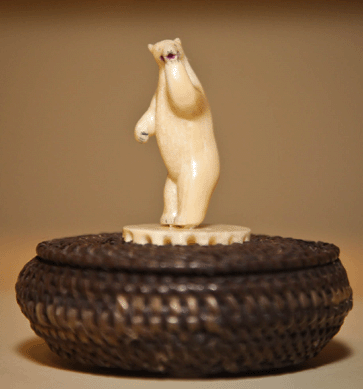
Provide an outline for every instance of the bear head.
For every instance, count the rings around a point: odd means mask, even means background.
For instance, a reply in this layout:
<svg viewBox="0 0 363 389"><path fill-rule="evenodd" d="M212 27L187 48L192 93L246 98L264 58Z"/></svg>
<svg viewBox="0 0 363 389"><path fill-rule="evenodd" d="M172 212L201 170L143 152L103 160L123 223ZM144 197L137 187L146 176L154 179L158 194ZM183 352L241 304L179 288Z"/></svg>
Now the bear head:
<svg viewBox="0 0 363 389"><path fill-rule="evenodd" d="M184 52L181 43L181 39L177 38L173 40L164 40L157 43L153 45L151 44L148 45L148 48L153 55L155 59L159 66L163 66L166 62L171 61L182 60L184 57Z"/></svg>

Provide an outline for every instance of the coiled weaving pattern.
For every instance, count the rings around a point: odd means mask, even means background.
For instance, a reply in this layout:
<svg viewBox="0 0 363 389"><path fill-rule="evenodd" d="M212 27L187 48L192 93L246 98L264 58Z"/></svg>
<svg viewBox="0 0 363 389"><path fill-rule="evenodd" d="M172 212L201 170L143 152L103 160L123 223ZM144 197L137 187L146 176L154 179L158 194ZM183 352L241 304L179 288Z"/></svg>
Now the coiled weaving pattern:
<svg viewBox="0 0 363 389"><path fill-rule="evenodd" d="M252 255L249 249L242 250L242 245L231 245L226 257L220 257L221 248L217 248L218 255L207 254L202 258L198 258L201 247L186 246L185 266L176 266L182 255L170 259L169 266L161 266L168 261L165 253L156 258L155 253L161 247L134 247L119 240L110 252L109 241L113 234L94 235L96 243L92 243L92 238L77 237L45 243L38 245L38 256L29 262L20 273L16 287L17 300L24 314L29 320L34 331L45 340L51 349L61 356L71 358L85 364L134 370L143 370L182 376L206 375L222 372L242 372L258 370L269 370L298 364L316 355L339 330L352 305L352 293L345 270L338 258L339 250L333 245L280 238L254 236L251 242L255 251ZM137 250L154 252L154 271ZM126 255L124 246L131 246L136 263L127 267L132 261L130 254ZM88 252L94 260L86 259L83 250ZM103 254L100 239L106 241ZM118 255L116 247L121 247Z"/></svg>

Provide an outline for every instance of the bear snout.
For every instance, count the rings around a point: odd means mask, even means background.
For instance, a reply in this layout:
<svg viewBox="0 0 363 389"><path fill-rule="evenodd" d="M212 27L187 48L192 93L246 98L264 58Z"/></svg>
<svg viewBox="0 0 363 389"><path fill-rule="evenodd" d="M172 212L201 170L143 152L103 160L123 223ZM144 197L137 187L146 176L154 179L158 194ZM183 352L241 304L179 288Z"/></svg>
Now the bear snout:
<svg viewBox="0 0 363 389"><path fill-rule="evenodd" d="M161 60L165 62L167 60L179 59L180 55L178 51L170 50L169 50L161 56L160 57Z"/></svg>

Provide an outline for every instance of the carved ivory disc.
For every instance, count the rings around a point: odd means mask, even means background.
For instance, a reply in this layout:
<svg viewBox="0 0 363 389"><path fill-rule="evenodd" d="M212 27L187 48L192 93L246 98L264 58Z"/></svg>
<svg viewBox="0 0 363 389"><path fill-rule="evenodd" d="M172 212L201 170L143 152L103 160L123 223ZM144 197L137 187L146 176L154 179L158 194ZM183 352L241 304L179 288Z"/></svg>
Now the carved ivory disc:
<svg viewBox="0 0 363 389"><path fill-rule="evenodd" d="M144 224L140 225L135 225L125 226L122 233L125 241L140 244L146 244L165 245L169 244L176 245L189 245L193 244L206 245L210 245L221 244L226 245L234 243L242 243L250 239L251 230L245 227L230 225L202 225L192 229L164 226L157 224Z"/></svg>

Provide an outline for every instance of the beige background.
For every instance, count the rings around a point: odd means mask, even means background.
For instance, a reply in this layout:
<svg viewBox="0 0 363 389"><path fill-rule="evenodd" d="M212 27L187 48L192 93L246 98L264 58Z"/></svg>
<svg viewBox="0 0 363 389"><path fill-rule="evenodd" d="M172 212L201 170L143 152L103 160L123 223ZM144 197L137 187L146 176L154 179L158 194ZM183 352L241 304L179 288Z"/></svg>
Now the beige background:
<svg viewBox="0 0 363 389"><path fill-rule="evenodd" d="M3 286L12 288L18 271L28 258L20 257L16 263L6 255L24 246L33 255L35 245L41 240L76 234L120 231L125 224L158 222L162 211L162 194L166 171L153 137L146 146L138 144L133 137L134 126L149 104L157 83L157 67L146 45L167 38L180 37L190 62L201 80L211 104L221 161L221 177L207 213L206 222L239 224L251 227L254 232L331 242L339 246L356 293L363 294L358 275L363 272L360 262L363 225L363 181L362 177L363 115L363 7L361 2L197 1L192 2L104 1L73 2L49 1L0 2L0 236L6 251L1 260L9 273L3 280Z"/></svg>
<svg viewBox="0 0 363 389"><path fill-rule="evenodd" d="M363 110L363 6L361 1L106 1L14 1L0 1L0 347L0 380L15 388L148 387L235 388L324 388L361 388L363 355L362 323L363 311L363 243L363 178ZM354 291L355 307L339 334L320 355L299 371L280 373L274 376L211 381L161 382L148 378L115 376L111 373L78 369L51 354L43 341L35 336L15 303L14 284L20 270L33 255L36 244L42 240L78 234L121 231L124 224L157 222L162 212L162 193L166 172L154 139L144 146L133 139L134 126L148 106L157 83L157 67L146 44L180 36L187 55L205 89L212 108L221 161L221 177L207 215L206 222L239 224L251 227L254 232L333 242L341 248L341 256Z"/></svg>

